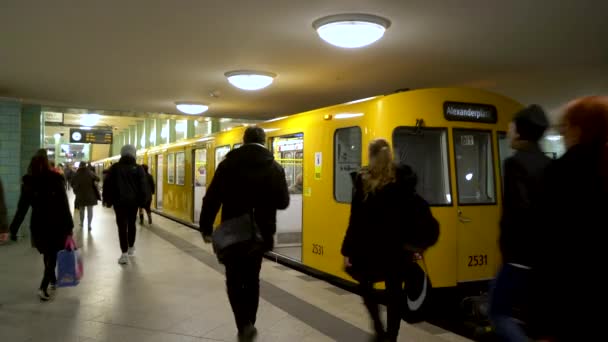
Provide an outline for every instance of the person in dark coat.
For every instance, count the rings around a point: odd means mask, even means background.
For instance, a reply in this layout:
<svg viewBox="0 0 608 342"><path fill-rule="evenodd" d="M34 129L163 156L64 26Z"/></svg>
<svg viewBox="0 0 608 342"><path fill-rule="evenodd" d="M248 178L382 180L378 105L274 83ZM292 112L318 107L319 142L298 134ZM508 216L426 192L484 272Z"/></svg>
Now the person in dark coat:
<svg viewBox="0 0 608 342"><path fill-rule="evenodd" d="M84 224L85 210L86 209L88 224L88 229L90 232L92 228L91 226L93 218L93 206L97 205L98 201L100 198L99 190L96 184L100 179L87 167L85 163L81 163L76 173L72 178L72 187L75 195L75 206L79 209L80 223L81 228Z"/></svg>
<svg viewBox="0 0 608 342"><path fill-rule="evenodd" d="M1 179L0 181L0 242L4 242L6 240L8 236L7 234L9 229L8 222L8 215L5 198L3 185Z"/></svg>
<svg viewBox="0 0 608 342"><path fill-rule="evenodd" d="M502 217L500 223L500 235L499 244L502 255L503 265L496 278L491 295L489 316L497 334L502 340L512 342L529 340L525 332L513 317L515 303L522 307L529 304L529 293L531 285L531 269L533 265L533 256L537 247L536 239L530 237L538 234L537 217L539 213L538 202L544 173L551 160L540 150L539 142L549 125L547 117L543 109L537 105L531 105L516 113L510 126L508 135L515 153L504 161L504 193Z"/></svg>
<svg viewBox="0 0 608 342"><path fill-rule="evenodd" d="M415 198L416 176L408 165L395 165L389 143L383 139L376 139L369 144L369 166L364 168L355 176L349 223L341 249L346 269L359 283L364 302L373 322L376 334L375 341L397 341L402 315L403 284L407 267L413 261L414 254L405 250L408 218L412 219ZM378 303L374 295L373 283L385 281L388 298L387 313L387 328L385 329L379 314Z"/></svg>
<svg viewBox="0 0 608 342"><path fill-rule="evenodd" d="M151 205L152 201L152 197L155 193L155 184L153 176L149 172L149 168L147 164L143 164L142 166L144 170L148 187L150 190L150 195L149 199L139 211L140 223L142 226L144 223L144 211L146 211L148 218L148 222L150 226L152 224Z"/></svg>
<svg viewBox="0 0 608 342"><path fill-rule="evenodd" d="M32 208L30 227L33 244L43 256L44 268L44 275L39 290L39 295L42 300L49 300L54 293L56 281L55 270L58 252L64 248L68 236L72 234L73 223L63 176L50 169L46 150L40 149L32 159L28 169L28 173L23 177L20 197L17 211L10 226L11 239L16 242L18 231L26 216L28 209Z"/></svg>
<svg viewBox="0 0 608 342"><path fill-rule="evenodd" d="M136 224L138 209L144 205L149 200L150 194L146 181L145 173L142 167L136 164L136 150L134 146L130 145L124 145L121 150L121 157L118 163L112 165L107 174L103 187L103 202L106 207L114 207L120 243L122 254L118 261L122 266L129 263L128 256L134 256L135 250L134 246L136 237Z"/></svg>
<svg viewBox="0 0 608 342"><path fill-rule="evenodd" d="M228 153L224 161L220 163L204 198L199 223L204 242L211 242L214 221L219 210L222 209L221 221L224 222L251 212L262 234L265 247L259 254L247 255L223 261L226 268L226 279L228 296L233 310L240 340L250 341L258 334L255 327L259 298L259 281L263 252L272 250L276 228L276 217L277 209L284 209L288 207L290 199L284 169L275 161L271 152L264 145L266 136L262 128L249 126L244 133L243 146Z"/></svg>
<svg viewBox="0 0 608 342"><path fill-rule="evenodd" d="M542 200L543 223L538 225L543 229L539 245L539 260L536 268L537 280L535 297L538 301L536 319L544 336L550 337L552 341L597 341L606 322L601 311L606 299L605 283L601 279L606 266L606 241L604 236L608 223L608 96L576 99L567 105L561 124L561 131L567 149L566 153L547 168Z"/></svg>

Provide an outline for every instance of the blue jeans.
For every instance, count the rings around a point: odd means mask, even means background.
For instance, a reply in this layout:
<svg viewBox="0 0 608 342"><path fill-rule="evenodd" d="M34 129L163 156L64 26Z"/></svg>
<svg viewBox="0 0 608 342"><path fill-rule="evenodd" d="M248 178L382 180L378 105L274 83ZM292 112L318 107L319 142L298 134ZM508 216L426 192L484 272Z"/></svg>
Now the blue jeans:
<svg viewBox="0 0 608 342"><path fill-rule="evenodd" d="M513 317L513 313L515 305L527 304L531 281L531 271L527 269L518 267L508 264L504 264L498 274L495 280L494 285L491 291L490 301L489 316L496 333L501 341L514 342L530 341L520 325Z"/></svg>

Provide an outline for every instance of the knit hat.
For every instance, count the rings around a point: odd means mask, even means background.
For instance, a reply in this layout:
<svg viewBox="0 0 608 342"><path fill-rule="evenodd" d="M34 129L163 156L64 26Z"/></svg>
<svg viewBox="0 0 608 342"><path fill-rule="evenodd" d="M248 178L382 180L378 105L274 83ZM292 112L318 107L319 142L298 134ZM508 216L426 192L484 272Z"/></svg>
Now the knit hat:
<svg viewBox="0 0 608 342"><path fill-rule="evenodd" d="M134 158L136 157L136 149L133 145L127 144L128 145L124 145L121 149L121 157L130 156Z"/></svg>
<svg viewBox="0 0 608 342"><path fill-rule="evenodd" d="M514 122L520 139L533 142L536 142L540 140L549 126L549 122L545 112L541 106L533 104L516 113L514 118Z"/></svg>

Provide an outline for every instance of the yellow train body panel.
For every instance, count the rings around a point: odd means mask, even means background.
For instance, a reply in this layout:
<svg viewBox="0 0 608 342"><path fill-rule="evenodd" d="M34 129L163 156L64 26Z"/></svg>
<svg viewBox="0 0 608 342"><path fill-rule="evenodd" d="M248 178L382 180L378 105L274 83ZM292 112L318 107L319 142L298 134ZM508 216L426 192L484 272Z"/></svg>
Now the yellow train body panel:
<svg viewBox="0 0 608 342"><path fill-rule="evenodd" d="M431 203L433 213L441 225L440 240L424 255L433 287L452 287L465 282L486 280L493 277L500 262L497 244L501 197L501 162L506 156L503 150L504 135L513 116L522 106L514 100L484 90L459 88L440 88L408 91L311 111L260 124L267 131L268 146L288 171L287 176L292 183L299 177L303 181L301 194L293 195L292 202L301 212L289 211L280 219L301 230L286 233L284 245L293 250L302 249L296 259L306 266L351 281L344 271L340 249L349 219L350 203L337 197L345 197L349 186L344 176L367 163L367 145L373 138L386 138L408 165L409 151L418 151L418 162L430 165L431 161L441 161L438 167L426 167L419 176L427 189L432 189L439 203ZM156 181L162 176L162 210L154 199L153 206L167 215L186 222L197 223L202 194L211 181L215 169L227 151L242 144L243 127L200 138L140 151L141 159L149 164ZM495 122L485 122L482 116L495 111ZM424 146L416 147L417 142L425 143L432 142L428 147L428 156ZM178 154L180 159L179 182L176 161ZM108 161L99 161L106 167Z"/></svg>

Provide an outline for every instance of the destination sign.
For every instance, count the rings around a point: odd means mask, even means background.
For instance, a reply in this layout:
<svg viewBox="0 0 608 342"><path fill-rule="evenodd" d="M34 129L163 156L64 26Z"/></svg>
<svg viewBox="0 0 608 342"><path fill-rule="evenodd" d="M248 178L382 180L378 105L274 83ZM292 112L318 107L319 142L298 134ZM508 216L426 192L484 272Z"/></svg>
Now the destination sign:
<svg viewBox="0 0 608 342"><path fill-rule="evenodd" d="M497 108L491 105L454 102L444 102L444 116L447 121L460 121L486 123L497 123Z"/></svg>
<svg viewBox="0 0 608 342"><path fill-rule="evenodd" d="M70 143L81 143L104 144L112 144L113 140L113 132L110 130L94 130L74 129L70 129Z"/></svg>

